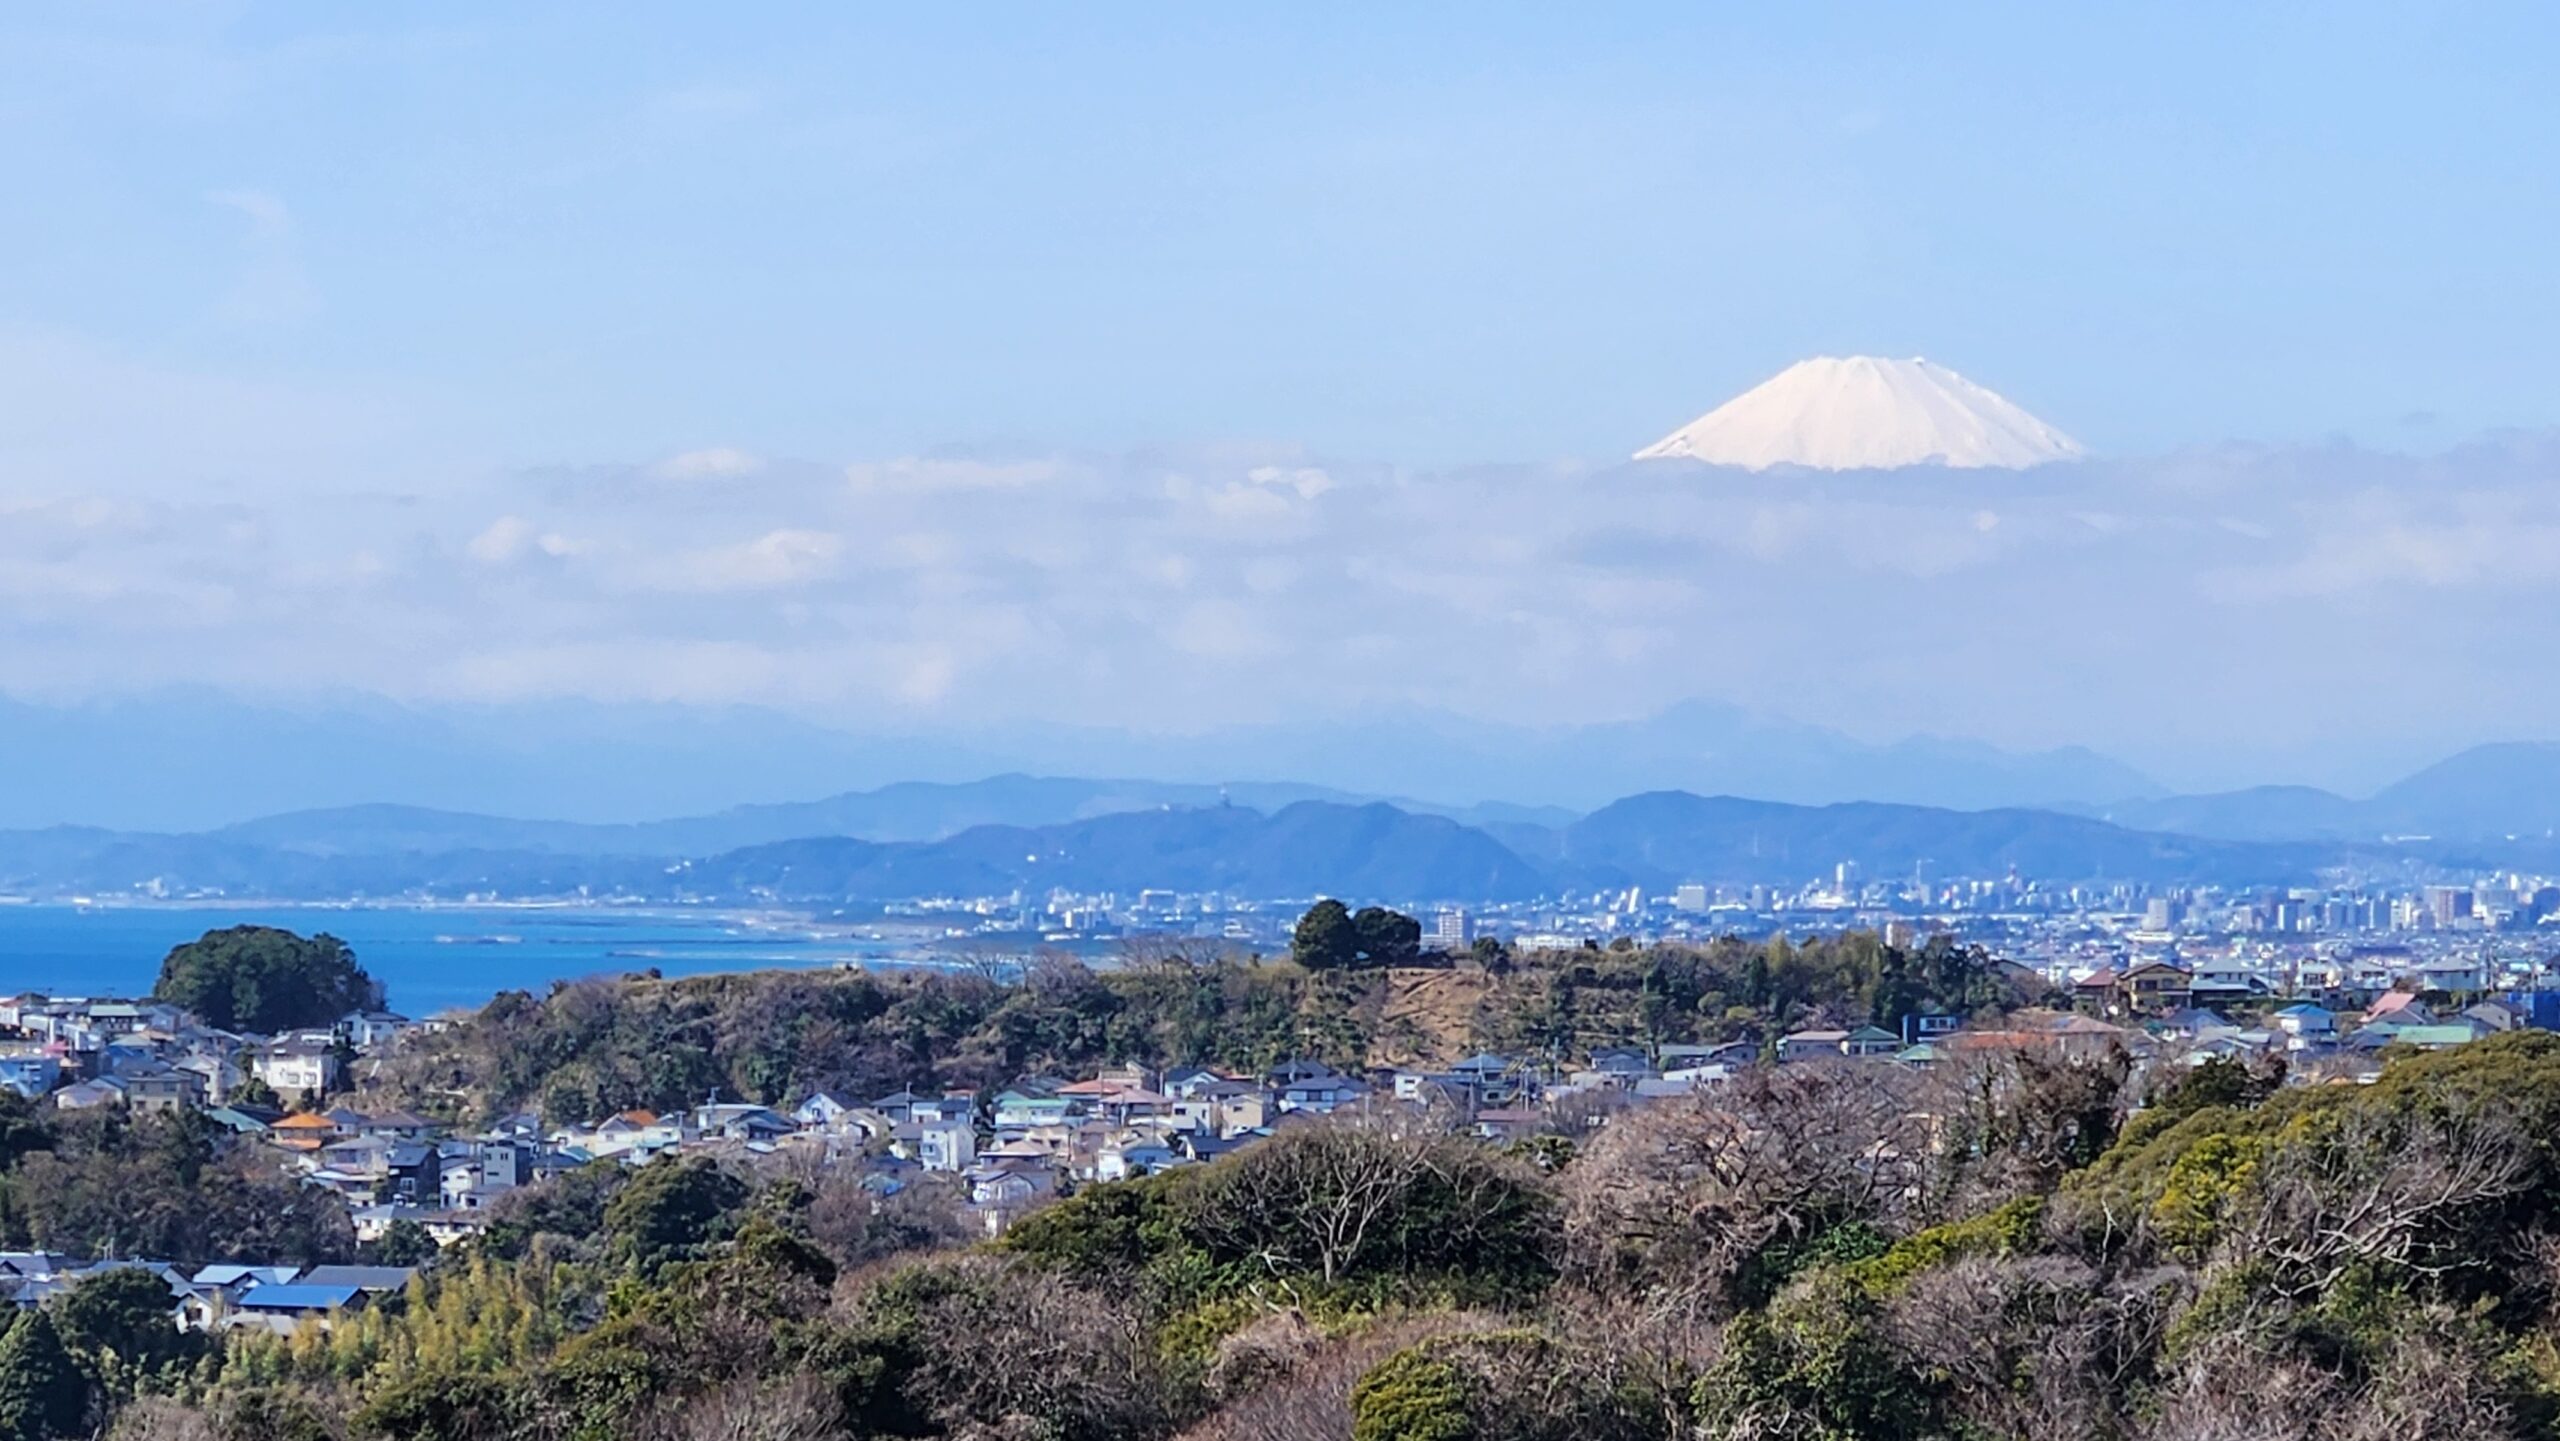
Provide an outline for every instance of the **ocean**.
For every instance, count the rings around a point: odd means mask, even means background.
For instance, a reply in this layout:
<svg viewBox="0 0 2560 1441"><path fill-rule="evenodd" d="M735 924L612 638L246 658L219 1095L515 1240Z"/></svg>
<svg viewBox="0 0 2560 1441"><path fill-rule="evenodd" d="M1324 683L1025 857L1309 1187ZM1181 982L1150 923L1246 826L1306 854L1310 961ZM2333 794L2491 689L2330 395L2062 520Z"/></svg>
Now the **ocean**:
<svg viewBox="0 0 2560 1441"><path fill-rule="evenodd" d="M921 960L921 937L863 933L780 914L570 906L471 907L58 905L0 904L0 996L35 991L59 995L146 994L168 950L209 930L244 924L272 925L306 934L324 931L348 942L367 971L385 984L390 1008L418 1018L457 1007L477 1007L505 989L544 992L552 981L652 969L670 976L786 967L827 968L847 963L894 964Z"/></svg>

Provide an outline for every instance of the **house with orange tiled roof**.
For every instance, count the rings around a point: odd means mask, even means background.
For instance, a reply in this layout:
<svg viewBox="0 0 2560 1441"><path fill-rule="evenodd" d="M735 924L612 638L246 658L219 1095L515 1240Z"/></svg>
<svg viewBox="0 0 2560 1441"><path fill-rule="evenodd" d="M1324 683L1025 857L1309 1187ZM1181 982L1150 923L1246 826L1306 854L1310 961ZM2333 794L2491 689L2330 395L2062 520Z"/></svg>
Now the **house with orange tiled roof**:
<svg viewBox="0 0 2560 1441"><path fill-rule="evenodd" d="M2385 1018L2416 1024L2423 1024L2433 1019L2433 1013L2415 991L2393 990L2383 993L2364 1013L2362 1018L2366 1025Z"/></svg>
<svg viewBox="0 0 2560 1441"><path fill-rule="evenodd" d="M316 1113L298 1113L287 1116L270 1127L267 1135L273 1144L285 1149L315 1154L331 1143L341 1138L344 1133L338 1122L325 1115Z"/></svg>

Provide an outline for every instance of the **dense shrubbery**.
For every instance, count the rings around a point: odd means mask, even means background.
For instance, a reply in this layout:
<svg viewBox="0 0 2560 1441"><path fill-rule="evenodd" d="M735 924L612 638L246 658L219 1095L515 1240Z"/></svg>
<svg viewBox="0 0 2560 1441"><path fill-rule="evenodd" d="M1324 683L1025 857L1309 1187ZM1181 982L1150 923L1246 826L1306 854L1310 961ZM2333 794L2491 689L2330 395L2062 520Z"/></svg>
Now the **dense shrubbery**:
<svg viewBox="0 0 2560 1441"><path fill-rule="evenodd" d="M0 1091L0 1248L40 1248L80 1256L149 1256L186 1262L246 1258L306 1264L350 1259L356 1246L345 1209L333 1196L287 1180L269 1151L227 1144L229 1135L195 1112L134 1116L115 1108L63 1113Z"/></svg>
<svg viewBox="0 0 2560 1441"><path fill-rule="evenodd" d="M1068 1274L1133 1286L1137 1292L1199 1302L1268 1287L1303 1299L1308 1289L1365 1288L1370 1296L1403 1298L1472 1290L1512 1299L1534 1298L1553 1275L1551 1201L1532 1173L1469 1142L1441 1136L1404 1134L1383 1125L1349 1122L1290 1131L1214 1167L1176 1170L1132 1182L1097 1186L1028 1218L1006 1235L1004 1247Z"/></svg>

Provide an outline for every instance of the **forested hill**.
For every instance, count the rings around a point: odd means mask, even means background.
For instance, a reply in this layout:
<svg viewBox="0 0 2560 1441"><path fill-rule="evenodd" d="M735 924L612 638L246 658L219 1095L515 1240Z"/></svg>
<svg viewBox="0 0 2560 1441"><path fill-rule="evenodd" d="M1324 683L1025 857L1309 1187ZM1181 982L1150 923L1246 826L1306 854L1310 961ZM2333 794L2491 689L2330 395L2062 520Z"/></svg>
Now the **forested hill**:
<svg viewBox="0 0 2560 1441"><path fill-rule="evenodd" d="M1105 1063L1210 1064L1250 1073L1299 1057L1344 1067L1451 1062L1484 1051L1576 1059L1594 1046L1755 1038L1802 1025L1898 1024L1909 1010L1970 1012L2034 1000L1979 951L1936 941L1915 951L1886 947L1868 932L1829 939L1526 954L1502 969L1340 969L1161 956L1098 972L1065 960L1037 963L1018 985L952 973L774 971L668 979L626 978L583 981L542 997L510 992L443 1031L411 1037L389 1060L367 1064L363 1102L470 1121L536 1105L554 1119L589 1120L626 1108L689 1106L710 1090L769 1104L791 1104L820 1089L855 1098L948 1085L993 1088L1026 1074L1087 1075Z"/></svg>
<svg viewBox="0 0 2560 1441"><path fill-rule="evenodd" d="M304 826L171 836L75 829L0 833L0 893L109 895L138 888L286 898L620 895L651 900L858 903L919 896L1168 888L1286 899L1330 892L1411 903L1520 900L1575 889L1635 885L1657 890L1687 882L1796 885L1848 860L1876 875L1903 875L1923 861L1934 876L2021 874L2041 880L2248 884L2309 883L2328 865L2419 856L2326 843L2221 842L2127 829L2104 821L2034 810L1958 811L1864 803L1811 807L1661 792L1628 798L1561 827L1510 815L1478 825L1389 805L1302 800L1266 812L1236 804L1126 811L1038 826L978 825L936 840L886 841L815 835L672 860L662 854L596 854L549 848L504 825L485 833L499 845L459 844L484 832L467 824L354 822L336 838Z"/></svg>

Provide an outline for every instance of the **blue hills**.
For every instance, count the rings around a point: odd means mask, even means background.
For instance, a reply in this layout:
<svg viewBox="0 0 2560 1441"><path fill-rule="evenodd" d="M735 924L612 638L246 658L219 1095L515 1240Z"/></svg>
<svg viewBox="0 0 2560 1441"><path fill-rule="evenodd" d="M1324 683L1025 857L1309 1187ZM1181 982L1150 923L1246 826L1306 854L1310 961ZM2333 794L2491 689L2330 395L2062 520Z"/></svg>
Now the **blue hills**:
<svg viewBox="0 0 2560 1441"><path fill-rule="evenodd" d="M1575 818L1503 808L1471 819L1380 802L1257 796L1268 808L1176 789L1169 800L1134 784L999 777L958 787L902 787L894 800L872 795L683 821L598 827L381 806L300 813L198 833L162 834L65 827L0 833L0 891L37 897L147 892L291 899L619 896L668 901L823 904L907 898L1157 888L1277 898L1329 893L1404 901L1515 901L1572 890L1701 882L1792 884L1852 860L1872 874L1997 875L2011 870L2044 879L2275 884L2307 880L2358 853L2342 843L2234 841L2140 831L2100 819L2023 808L1977 811L1872 803L1805 806L1667 791L1634 795Z"/></svg>

